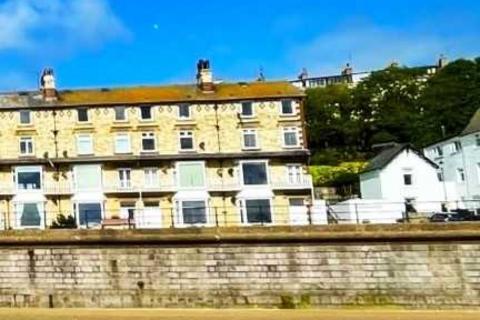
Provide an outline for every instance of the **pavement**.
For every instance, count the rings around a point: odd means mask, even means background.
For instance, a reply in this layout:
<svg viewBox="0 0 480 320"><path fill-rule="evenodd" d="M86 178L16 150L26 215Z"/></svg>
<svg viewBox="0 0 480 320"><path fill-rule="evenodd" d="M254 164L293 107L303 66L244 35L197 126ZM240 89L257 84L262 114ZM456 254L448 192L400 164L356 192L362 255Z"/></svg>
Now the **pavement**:
<svg viewBox="0 0 480 320"><path fill-rule="evenodd" d="M294 310L266 309L42 309L34 308L26 309L2 308L0 312L0 320L98 320L102 319L127 320L198 320L202 319L213 320L227 319L236 320L309 320L317 319L324 320L480 320L480 310L433 310L411 310L357 309L353 310L335 309L316 309Z"/></svg>

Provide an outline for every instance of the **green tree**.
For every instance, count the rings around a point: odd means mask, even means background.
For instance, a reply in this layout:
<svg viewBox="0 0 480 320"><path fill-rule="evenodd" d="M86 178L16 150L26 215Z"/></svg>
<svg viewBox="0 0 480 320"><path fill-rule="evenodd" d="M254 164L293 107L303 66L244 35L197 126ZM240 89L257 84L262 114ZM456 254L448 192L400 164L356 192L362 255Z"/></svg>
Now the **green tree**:
<svg viewBox="0 0 480 320"><path fill-rule="evenodd" d="M480 108L480 58L473 60L460 59L450 63L443 68L434 76L430 78L426 84L426 87L420 99L420 104L423 110L422 120L419 126L421 130L417 131L417 134L414 140L419 145L426 145L447 136L456 135L462 131L476 110Z"/></svg>

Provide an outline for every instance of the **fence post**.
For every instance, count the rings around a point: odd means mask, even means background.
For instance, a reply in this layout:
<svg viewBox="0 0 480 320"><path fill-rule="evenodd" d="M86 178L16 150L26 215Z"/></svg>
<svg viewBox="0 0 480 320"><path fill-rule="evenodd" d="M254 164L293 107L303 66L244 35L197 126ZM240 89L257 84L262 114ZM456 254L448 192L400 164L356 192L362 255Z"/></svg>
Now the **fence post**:
<svg viewBox="0 0 480 320"><path fill-rule="evenodd" d="M174 228L175 227L174 216L174 209L172 208L170 208L171 225L171 228Z"/></svg>
<svg viewBox="0 0 480 320"><path fill-rule="evenodd" d="M356 219L356 223L359 224L360 224L358 210L358 204L356 203L354 204Z"/></svg>
<svg viewBox="0 0 480 320"><path fill-rule="evenodd" d="M218 207L214 207L215 219L216 228L217 227L219 227L218 214Z"/></svg>
<svg viewBox="0 0 480 320"><path fill-rule="evenodd" d="M43 211L43 226L45 230L47 227L47 214L45 208Z"/></svg>
<svg viewBox="0 0 480 320"><path fill-rule="evenodd" d="M312 206L313 205L309 204L307 206L307 212L309 226L310 225L314 224L312 222L312 214L311 210Z"/></svg>
<svg viewBox="0 0 480 320"><path fill-rule="evenodd" d="M404 202L405 208L405 222L408 223L410 222L409 213L409 204L407 200Z"/></svg>

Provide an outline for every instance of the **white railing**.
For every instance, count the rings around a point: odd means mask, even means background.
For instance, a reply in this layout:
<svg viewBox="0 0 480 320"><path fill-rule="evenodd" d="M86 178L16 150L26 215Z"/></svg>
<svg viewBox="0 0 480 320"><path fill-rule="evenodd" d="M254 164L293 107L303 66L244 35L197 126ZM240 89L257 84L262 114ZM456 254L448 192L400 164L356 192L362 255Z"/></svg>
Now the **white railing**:
<svg viewBox="0 0 480 320"><path fill-rule="evenodd" d="M272 189L281 190L297 189L295 190L304 189L309 189L313 188L312 178L311 175L303 175L299 177L293 177L290 179L286 177L282 179L276 179L274 178L271 184L272 184Z"/></svg>

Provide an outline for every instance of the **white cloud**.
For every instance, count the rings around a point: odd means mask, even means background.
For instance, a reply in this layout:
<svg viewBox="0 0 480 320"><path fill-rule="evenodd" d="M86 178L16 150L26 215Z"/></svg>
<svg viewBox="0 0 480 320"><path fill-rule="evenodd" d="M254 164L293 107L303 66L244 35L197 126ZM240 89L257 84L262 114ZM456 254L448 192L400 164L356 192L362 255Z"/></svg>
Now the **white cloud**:
<svg viewBox="0 0 480 320"><path fill-rule="evenodd" d="M120 20L113 12L107 0L50 0L46 1L40 0L8 0L0 5L0 51L11 50L39 54L43 51L59 51L63 53L82 48L94 48L109 40L128 37L130 33Z"/></svg>
<svg viewBox="0 0 480 320"><path fill-rule="evenodd" d="M369 25L352 25L347 28L342 28L321 35L312 40L297 47L288 54L288 59L299 69L304 66L308 68L311 74L323 74L338 73L343 65L351 58L356 71L370 70L384 67L393 61L406 65L433 64L440 54L445 54L452 59L460 57L473 57L480 52L480 44L477 40L478 34L449 35L427 30L414 32L410 32Z"/></svg>

